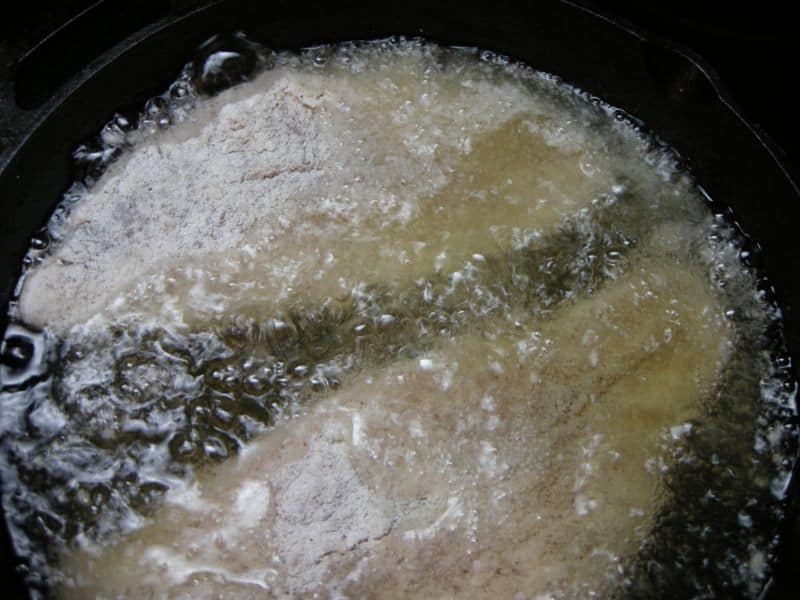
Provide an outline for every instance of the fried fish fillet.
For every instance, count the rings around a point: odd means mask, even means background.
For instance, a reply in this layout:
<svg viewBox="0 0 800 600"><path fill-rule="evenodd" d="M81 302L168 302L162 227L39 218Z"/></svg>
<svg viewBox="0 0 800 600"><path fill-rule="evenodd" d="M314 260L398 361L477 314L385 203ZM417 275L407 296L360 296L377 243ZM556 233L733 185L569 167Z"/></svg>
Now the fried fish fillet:
<svg viewBox="0 0 800 600"><path fill-rule="evenodd" d="M236 459L200 473L193 485L171 492L148 526L109 548L77 553L64 558L61 597L249 598L321 595L371 597L507 597L562 593L570 597L607 592L652 525L655 512L664 499L660 484L673 447L711 400L720 370L727 359L732 333L706 277L686 265L661 258L642 258L619 280L554 312L550 318L533 319L522 311L483 321L420 357L363 372L349 384L257 439Z"/></svg>
<svg viewBox="0 0 800 600"><path fill-rule="evenodd" d="M476 63L463 72L431 71L432 58L413 52L405 56L379 55L366 60L363 72L276 67L253 82L207 101L185 122L138 144L68 211L50 255L28 273L21 292L20 313L25 322L61 333L99 313L113 316L128 310L157 315L166 303L215 312L223 302L228 312L257 295L264 304L339 294L343 284L400 277L411 280L436 268L454 268L473 252L484 252L504 243L519 229L551 230L613 186L615 170L625 157L604 153L600 135L576 124L556 142L545 134L572 113L510 76L488 76ZM383 72L387 64L393 67L391 78Z"/></svg>

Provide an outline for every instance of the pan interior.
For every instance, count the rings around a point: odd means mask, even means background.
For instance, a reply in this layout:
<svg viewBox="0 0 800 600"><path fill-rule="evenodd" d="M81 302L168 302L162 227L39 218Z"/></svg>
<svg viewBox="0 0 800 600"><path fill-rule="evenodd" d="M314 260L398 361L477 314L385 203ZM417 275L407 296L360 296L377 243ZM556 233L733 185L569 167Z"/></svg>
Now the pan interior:
<svg viewBox="0 0 800 600"><path fill-rule="evenodd" d="M78 182L50 221L49 242L33 247L5 347L16 348L21 364L3 366L3 472L5 507L17 548L35 573L68 594L141 585L184 587L199 577L209 590L245 594L264 586L278 594L403 588L420 595L486 589L551 593L662 592L679 579L696 591L729 587L753 594L766 578L787 472L785 419L794 395L772 350L780 344L779 314L756 293L754 274L740 261L738 234L708 208L688 176L608 107L550 77L493 54L403 40L312 48L300 54L268 51L240 37L231 48L208 48L163 97L150 101L136 129L116 119L103 130L100 152L86 148L82 159L114 162L92 187ZM120 555L132 565L118 580L107 576ZM292 537L327 523L310 547ZM409 557L401 581L394 581L395 556ZM203 550L210 537L227 534L220 550ZM301 473L318 475L304 488L292 487ZM327 516L297 509L319 501ZM231 539L249 551L225 553ZM238 526L219 507L239 510ZM254 80L204 98L243 78ZM719 556L710 569L700 557Z"/></svg>

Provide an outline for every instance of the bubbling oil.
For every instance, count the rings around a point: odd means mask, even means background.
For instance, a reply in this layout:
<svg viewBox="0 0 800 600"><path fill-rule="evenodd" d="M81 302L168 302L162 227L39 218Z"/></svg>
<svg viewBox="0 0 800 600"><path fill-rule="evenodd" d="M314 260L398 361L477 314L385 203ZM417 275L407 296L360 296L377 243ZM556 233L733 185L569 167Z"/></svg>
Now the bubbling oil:
<svg viewBox="0 0 800 600"><path fill-rule="evenodd" d="M75 152L82 174L31 248L6 337L2 382L2 472L6 518L33 588L62 595L160 593L252 594L373 593L470 595L479 590L570 595L756 594L768 576L797 432L787 424L796 413L789 361L782 352L779 311L758 290L756 275L739 257L744 237L712 210L669 153L649 143L611 108L549 76L489 53L403 40L316 47L297 54L268 51L241 37L211 42L163 96L149 101L136 127L119 115L104 128L96 145ZM313 479L308 490L293 484L300 472ZM365 509L357 518L336 497Z"/></svg>

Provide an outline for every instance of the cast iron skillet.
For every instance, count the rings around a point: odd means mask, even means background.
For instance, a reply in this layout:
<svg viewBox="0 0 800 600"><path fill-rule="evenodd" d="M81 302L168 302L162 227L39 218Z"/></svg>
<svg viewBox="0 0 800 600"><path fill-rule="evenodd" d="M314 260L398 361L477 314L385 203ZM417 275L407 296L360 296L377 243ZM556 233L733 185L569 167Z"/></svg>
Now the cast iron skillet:
<svg viewBox="0 0 800 600"><path fill-rule="evenodd" d="M41 228L75 175L70 155L79 143L93 137L118 109L139 109L146 99L165 90L198 45L213 34L241 30L257 41L278 48L296 48L322 42L378 38L393 35L422 36L442 44L476 46L511 56L588 91L641 120L679 153L707 194L722 207L730 207L743 229L766 248L751 244L756 267L770 275L764 290L774 295L773 283L783 310L786 341L790 355L800 351L800 321L792 310L800 306L800 284L794 274L800 251L795 242L796 226L788 216L800 199L800 190L772 145L742 117L713 72L693 53L561 0L544 0L529 9L492 2L408 0L384 5L361 1L247 2L243 0L215 0L178 16L167 17L133 34L62 87L61 92L46 103L16 149L0 165L0 199L4 216L0 224L0 307L7 305L32 234ZM796 561L797 543L784 539L774 580L765 589L763 597L781 597L790 590L787 566ZM6 596L24 597L3 520L0 561ZM0 311L0 332L6 329L6 314ZM798 477L794 477L790 497L796 498Z"/></svg>

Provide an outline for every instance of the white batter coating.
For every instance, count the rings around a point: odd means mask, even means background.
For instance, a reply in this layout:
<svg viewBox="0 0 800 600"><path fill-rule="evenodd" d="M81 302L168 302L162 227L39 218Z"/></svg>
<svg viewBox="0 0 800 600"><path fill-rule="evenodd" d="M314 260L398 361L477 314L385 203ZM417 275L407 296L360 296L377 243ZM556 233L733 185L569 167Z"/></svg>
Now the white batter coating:
<svg viewBox="0 0 800 600"><path fill-rule="evenodd" d="M94 559L86 555L69 557L67 570L78 586L63 590L64 597L104 597L243 598L273 596L424 597L510 597L562 593L569 597L608 592L625 560L635 553L663 496L659 484L671 444L690 429L728 353L729 329L704 278L678 265L649 261L590 299L575 303L542 322L493 322L453 340L422 358L365 374L351 385L314 406L309 413L263 435L236 460L202 474L193 488L172 495L150 525Z"/></svg>

